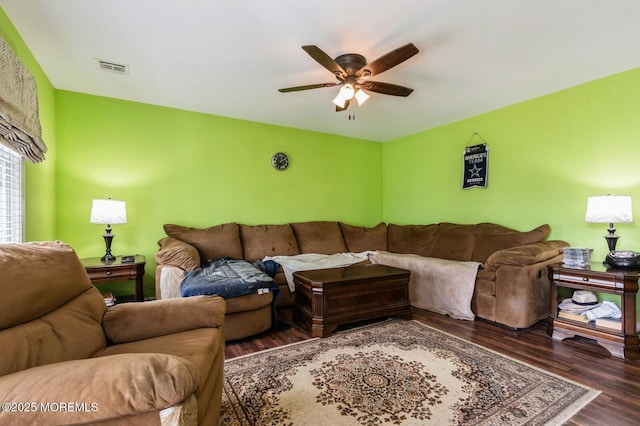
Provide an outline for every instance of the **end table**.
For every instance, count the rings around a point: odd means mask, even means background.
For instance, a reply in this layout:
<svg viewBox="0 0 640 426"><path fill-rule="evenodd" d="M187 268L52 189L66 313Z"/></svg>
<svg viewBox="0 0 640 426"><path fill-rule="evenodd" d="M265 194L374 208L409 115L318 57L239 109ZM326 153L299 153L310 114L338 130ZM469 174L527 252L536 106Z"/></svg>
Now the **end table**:
<svg viewBox="0 0 640 426"><path fill-rule="evenodd" d="M100 257L80 259L87 272L90 279L93 284L101 284L127 281L131 280L135 281L135 301L144 301L143 284L144 268L146 261L144 255L136 255L133 262L126 263L122 263L122 256L117 256L115 261L106 263L102 262Z"/></svg>
<svg viewBox="0 0 640 426"><path fill-rule="evenodd" d="M563 266L562 264L552 265L548 267L551 286L551 309L546 332L555 339L562 340L577 335L595 340L613 355L621 358L640 359L640 353L638 333L636 322L636 297L640 275L640 270L625 270L609 268L601 263L593 262L588 266L583 268ZM558 312L558 287L619 295L621 299L622 318L620 331L559 317Z"/></svg>

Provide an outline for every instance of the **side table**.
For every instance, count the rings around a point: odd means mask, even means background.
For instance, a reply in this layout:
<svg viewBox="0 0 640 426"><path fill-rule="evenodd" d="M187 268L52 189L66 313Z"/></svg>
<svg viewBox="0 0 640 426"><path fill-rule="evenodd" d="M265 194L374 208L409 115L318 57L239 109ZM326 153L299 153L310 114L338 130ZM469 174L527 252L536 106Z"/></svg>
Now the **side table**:
<svg viewBox="0 0 640 426"><path fill-rule="evenodd" d="M640 270L630 270L612 269L601 263L593 262L588 266L583 268L564 266L560 264L548 266L551 282L551 302L550 315L547 327L547 333L555 339L563 340L577 335L595 340L613 355L621 358L640 359L640 344L636 322L636 295L638 291L638 281L640 277ZM621 299L622 322L620 331L580 322L558 316L558 287L620 295Z"/></svg>
<svg viewBox="0 0 640 426"><path fill-rule="evenodd" d="M144 301L143 284L144 269L146 261L144 255L136 255L134 262L126 263L121 262L122 256L117 256L115 261L107 263L103 263L99 257L80 259L85 268L90 279L93 284L98 284L119 282L135 280L135 301Z"/></svg>

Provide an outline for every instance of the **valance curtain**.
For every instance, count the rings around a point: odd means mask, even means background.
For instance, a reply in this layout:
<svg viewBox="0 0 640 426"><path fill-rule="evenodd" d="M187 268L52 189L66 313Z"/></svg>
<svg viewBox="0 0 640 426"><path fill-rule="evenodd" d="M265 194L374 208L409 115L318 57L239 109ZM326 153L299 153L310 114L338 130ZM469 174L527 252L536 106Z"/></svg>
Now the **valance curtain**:
<svg viewBox="0 0 640 426"><path fill-rule="evenodd" d="M29 72L3 38L0 36L0 142L18 153L24 158L34 163L44 161L47 148L42 139L42 135L38 109L37 85L35 79Z"/></svg>

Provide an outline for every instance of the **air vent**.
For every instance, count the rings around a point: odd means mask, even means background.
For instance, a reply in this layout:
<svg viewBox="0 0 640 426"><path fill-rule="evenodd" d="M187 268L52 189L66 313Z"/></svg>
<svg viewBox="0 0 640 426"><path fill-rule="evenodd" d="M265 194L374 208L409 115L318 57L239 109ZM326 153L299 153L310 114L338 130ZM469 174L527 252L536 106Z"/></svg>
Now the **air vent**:
<svg viewBox="0 0 640 426"><path fill-rule="evenodd" d="M98 67L101 71L109 72L114 74L123 75L129 75L129 69L127 65L120 64L112 62L96 59Z"/></svg>

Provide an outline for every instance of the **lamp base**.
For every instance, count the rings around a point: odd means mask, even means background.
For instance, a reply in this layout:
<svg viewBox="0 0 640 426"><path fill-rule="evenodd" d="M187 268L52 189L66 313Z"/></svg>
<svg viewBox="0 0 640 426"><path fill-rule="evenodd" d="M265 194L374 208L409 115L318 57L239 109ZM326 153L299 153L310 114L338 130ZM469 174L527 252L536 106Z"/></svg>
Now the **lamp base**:
<svg viewBox="0 0 640 426"><path fill-rule="evenodd" d="M612 266L610 262L610 254L615 252L616 247L619 236L615 234L616 230L613 223L609 223L608 234L604 236L608 246L609 253L605 259L602 263L605 265Z"/></svg>
<svg viewBox="0 0 640 426"><path fill-rule="evenodd" d="M111 263L115 261L116 257L111 254L111 246L114 235L111 233L111 229L110 225L107 225L106 231L103 236L106 246L106 250L105 255L100 259L104 263Z"/></svg>

